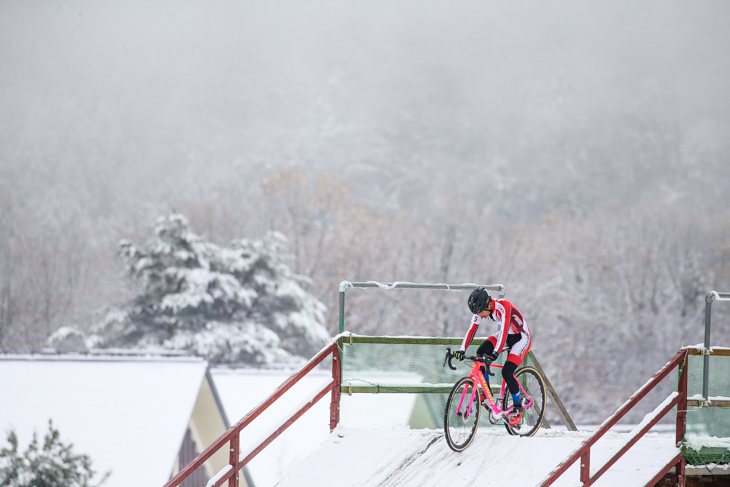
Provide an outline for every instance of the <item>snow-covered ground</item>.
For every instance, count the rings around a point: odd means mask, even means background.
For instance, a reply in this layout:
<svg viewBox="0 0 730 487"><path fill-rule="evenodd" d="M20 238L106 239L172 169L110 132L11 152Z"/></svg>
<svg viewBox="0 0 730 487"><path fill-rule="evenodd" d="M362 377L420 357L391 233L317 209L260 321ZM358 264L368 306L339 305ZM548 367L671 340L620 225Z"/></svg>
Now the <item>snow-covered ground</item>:
<svg viewBox="0 0 730 487"><path fill-rule="evenodd" d="M538 485L552 470L574 452L591 433L586 431L573 432L541 429L535 437L527 438L514 437L494 429L479 430L473 443L463 453L456 453L449 449L440 430L365 430L337 428L320 447L278 483L277 487L312 487L324 485L337 485L343 487L397 486L402 487L442 487L446 485L463 486L467 485L525 487ZM673 434L649 433L593 485L629 487L646 485L677 453ZM625 444L629 434L610 432L591 449L591 469L593 474L620 448ZM553 486L579 486L579 468L576 463Z"/></svg>

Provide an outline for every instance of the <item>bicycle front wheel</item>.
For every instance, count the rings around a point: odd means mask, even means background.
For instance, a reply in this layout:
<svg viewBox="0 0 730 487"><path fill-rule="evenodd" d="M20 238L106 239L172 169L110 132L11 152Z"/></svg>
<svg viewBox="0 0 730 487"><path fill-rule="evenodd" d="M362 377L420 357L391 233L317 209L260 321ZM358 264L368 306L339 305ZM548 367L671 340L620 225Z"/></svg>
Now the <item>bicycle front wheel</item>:
<svg viewBox="0 0 730 487"><path fill-rule="evenodd" d="M546 400L544 382L537 370L532 367L524 367L515 372L515 377L520 384L521 401L524 407L521 421L517 424L512 426L505 420L505 426L507 430L511 435L515 435L528 437L532 436L536 433L540 426L544 416ZM506 391L503 401L503 411L512 406L512 398L510 393Z"/></svg>
<svg viewBox="0 0 730 487"><path fill-rule="evenodd" d="M479 423L481 404L480 394L477 389L473 402L471 401L472 393L477 386L474 380L469 377L463 377L454 385L447 401L444 420L445 437L450 448L455 451L460 452L467 448L474 438Z"/></svg>

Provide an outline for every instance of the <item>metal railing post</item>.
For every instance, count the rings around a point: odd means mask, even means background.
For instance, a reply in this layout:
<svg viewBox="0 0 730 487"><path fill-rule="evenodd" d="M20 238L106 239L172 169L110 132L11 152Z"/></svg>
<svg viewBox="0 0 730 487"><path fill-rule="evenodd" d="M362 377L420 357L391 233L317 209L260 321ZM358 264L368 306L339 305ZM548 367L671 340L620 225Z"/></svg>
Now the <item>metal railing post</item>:
<svg viewBox="0 0 730 487"><path fill-rule="evenodd" d="M676 445L681 445L685 435L686 429L687 403L688 369L689 361L689 353L685 350L685 355L683 360L679 366L678 391L680 399L677 405L676 430Z"/></svg>
<svg viewBox="0 0 730 487"><path fill-rule="evenodd" d="M712 301L717 300L730 300L730 293L720 293L714 290L707 293L705 299L706 304L705 317L705 324L703 368L703 398L706 404L709 400L709 390L710 354L711 316Z"/></svg>
<svg viewBox="0 0 730 487"><path fill-rule="evenodd" d="M347 287L346 282L347 281L343 281L339 287L339 333L344 333L344 323L345 301L345 291Z"/></svg>
<svg viewBox="0 0 730 487"><path fill-rule="evenodd" d="M714 294L711 292L706 295L705 326L703 368L703 395L704 401L708 401L709 397L708 394L709 382L710 357L708 353L710 349L710 338L711 316L711 310L712 302L714 298Z"/></svg>
<svg viewBox="0 0 730 487"><path fill-rule="evenodd" d="M229 465L231 465L234 471L233 474L228 481L228 487L239 487L239 457L240 435L240 431L236 431L236 432L231 438L230 442L230 446Z"/></svg>
<svg viewBox="0 0 730 487"><path fill-rule="evenodd" d="M332 366L332 376L334 384L331 395L330 414L330 431L334 430L339 422L340 416L340 408L342 376L342 362L340 350L341 350L342 339L340 338L336 343L336 345L333 351Z"/></svg>
<svg viewBox="0 0 730 487"><path fill-rule="evenodd" d="M590 477L590 449L587 449L581 457L580 471L580 475L579 477L581 482L585 485L589 481Z"/></svg>

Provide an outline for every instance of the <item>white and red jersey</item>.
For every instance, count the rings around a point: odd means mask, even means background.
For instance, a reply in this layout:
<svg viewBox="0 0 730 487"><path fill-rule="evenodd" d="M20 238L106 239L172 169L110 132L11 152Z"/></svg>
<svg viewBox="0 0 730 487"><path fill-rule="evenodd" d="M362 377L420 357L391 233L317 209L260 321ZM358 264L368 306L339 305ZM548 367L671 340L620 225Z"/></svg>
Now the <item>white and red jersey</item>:
<svg viewBox="0 0 730 487"><path fill-rule="evenodd" d="M524 338L528 348L530 341L530 330L520 311L516 308L508 301L504 299L495 299L493 312L488 318L498 323L499 327L498 333L494 335L496 341L494 352L498 354L501 353L506 343L508 334L520 334ZM465 336L461 346L460 350L465 351L473 339L482 320L479 315L473 315L470 327Z"/></svg>

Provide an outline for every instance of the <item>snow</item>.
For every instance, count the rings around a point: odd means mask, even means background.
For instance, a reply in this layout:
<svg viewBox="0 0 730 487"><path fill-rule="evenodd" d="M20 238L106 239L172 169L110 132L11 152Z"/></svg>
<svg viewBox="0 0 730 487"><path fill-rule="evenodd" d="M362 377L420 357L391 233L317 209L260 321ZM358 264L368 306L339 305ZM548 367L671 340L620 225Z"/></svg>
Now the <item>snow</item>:
<svg viewBox="0 0 730 487"><path fill-rule="evenodd" d="M642 421L632 429L633 430L629 433L633 436L639 434L639 432L653 420L657 418L661 414L662 410L670 404L675 398L679 396L679 393L675 391L672 393L660 404L650 413L646 415Z"/></svg>
<svg viewBox="0 0 730 487"><path fill-rule="evenodd" d="M710 404L714 401L720 402L721 401L730 401L730 397L726 396L709 396L708 401ZM704 397L703 395L698 393L692 396L690 396L686 399L691 400L700 401L704 401Z"/></svg>
<svg viewBox="0 0 730 487"><path fill-rule="evenodd" d="M702 447L715 448L725 448L730 450L730 438L719 438L714 436L700 435L695 433L687 432L685 438L686 446L691 449L696 451L700 451Z"/></svg>
<svg viewBox="0 0 730 487"><path fill-rule="evenodd" d="M0 356L0 430L3 434L2 445L6 445L6 432L12 428L18 435L23 452L35 431L41 440L48 429L48 419L59 430L61 441L73 444L74 452L89 455L98 480L107 470L112 472L104 487L160 487L169 479L207 369L207 361L190 358L165 359L76 356L73 360L63 356Z"/></svg>
<svg viewBox="0 0 730 487"><path fill-rule="evenodd" d="M217 473L207 482L206 487L211 487L214 485L230 471L233 469L233 466L229 464L224 467Z"/></svg>
<svg viewBox="0 0 730 487"><path fill-rule="evenodd" d="M449 449L440 430L410 430L372 431L338 427L319 448L279 483L277 487L312 487L331 484L333 478L340 487L398 486L403 487L441 487L445 485L465 485L525 487L537 485L589 437L590 432L576 432L541 430L532 438L515 437L496 430L479 430L473 444L462 453L456 453ZM672 435L650 434L641 440L594 484L598 486L643 486L678 453ZM591 461L594 472L627 440L628 434L609 433L591 449ZM579 467L576 462L553 485L560 486L579 486Z"/></svg>

